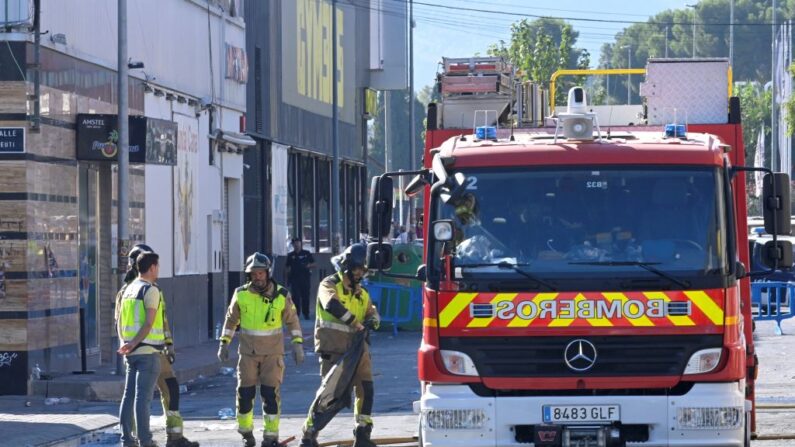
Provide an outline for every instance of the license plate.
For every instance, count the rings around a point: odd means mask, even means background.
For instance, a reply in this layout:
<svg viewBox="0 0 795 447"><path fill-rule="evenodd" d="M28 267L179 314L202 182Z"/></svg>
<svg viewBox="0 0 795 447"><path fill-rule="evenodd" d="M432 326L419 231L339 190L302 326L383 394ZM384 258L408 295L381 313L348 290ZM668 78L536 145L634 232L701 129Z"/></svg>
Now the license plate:
<svg viewBox="0 0 795 447"><path fill-rule="evenodd" d="M620 420L620 409L618 405L581 405L559 406L546 405L542 407L543 413L543 421L546 423L568 423L611 422Z"/></svg>

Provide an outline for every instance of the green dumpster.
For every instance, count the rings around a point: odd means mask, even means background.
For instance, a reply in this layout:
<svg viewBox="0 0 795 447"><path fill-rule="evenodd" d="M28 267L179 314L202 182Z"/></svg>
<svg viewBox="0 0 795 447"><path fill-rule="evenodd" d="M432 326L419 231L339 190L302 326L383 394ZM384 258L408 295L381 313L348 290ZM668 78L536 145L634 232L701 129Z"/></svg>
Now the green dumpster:
<svg viewBox="0 0 795 447"><path fill-rule="evenodd" d="M392 267L389 273L396 274L411 275L415 275L418 268L422 263L423 248L421 244L415 243L410 243L406 244L397 244L393 245L393 254ZM377 272L368 278L368 282L379 283L396 284L405 287L406 291L400 293L400 309L403 313L408 309L409 305L410 290L415 289L416 293L420 293L422 287L422 283L415 279L393 278ZM422 311L415 313L414 317L408 322L399 324L400 329L419 330L422 326Z"/></svg>

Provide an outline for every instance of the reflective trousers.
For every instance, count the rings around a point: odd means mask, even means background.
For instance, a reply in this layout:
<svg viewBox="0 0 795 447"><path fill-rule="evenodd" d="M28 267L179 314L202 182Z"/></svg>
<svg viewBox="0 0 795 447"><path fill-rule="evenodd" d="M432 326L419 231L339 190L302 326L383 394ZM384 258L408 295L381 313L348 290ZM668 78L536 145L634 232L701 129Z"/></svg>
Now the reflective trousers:
<svg viewBox="0 0 795 447"><path fill-rule="evenodd" d="M282 355L274 355L258 356L245 354L239 356L238 365L237 413L238 431L242 433L253 432L253 411L257 388L259 384L263 411L264 432L265 436L278 437L280 410L280 386L282 382L284 370L284 363Z"/></svg>
<svg viewBox="0 0 795 447"><path fill-rule="evenodd" d="M166 419L167 440L176 440L183 437L183 419L179 412L180 405L179 386L171 364L165 354L161 352L160 357L160 373L157 380L157 387L159 391L164 414Z"/></svg>

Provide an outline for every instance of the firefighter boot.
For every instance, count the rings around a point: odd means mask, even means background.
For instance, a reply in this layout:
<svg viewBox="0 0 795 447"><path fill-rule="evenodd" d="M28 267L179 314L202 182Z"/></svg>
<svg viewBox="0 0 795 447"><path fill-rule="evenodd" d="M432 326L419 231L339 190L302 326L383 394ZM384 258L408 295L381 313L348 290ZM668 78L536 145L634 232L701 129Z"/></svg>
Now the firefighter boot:
<svg viewBox="0 0 795 447"><path fill-rule="evenodd" d="M261 447L278 447L279 445L278 437L272 436L264 436L264 437L261 443Z"/></svg>
<svg viewBox="0 0 795 447"><path fill-rule="evenodd" d="M311 428L303 430L303 435L301 441L300 447L319 447L317 440L318 432Z"/></svg>
<svg viewBox="0 0 795 447"><path fill-rule="evenodd" d="M256 447L256 441L254 437L253 432L243 432L241 434L243 438L243 446L246 447Z"/></svg>
<svg viewBox="0 0 795 447"><path fill-rule="evenodd" d="M168 440L165 447L199 447L199 443L191 441L184 437L176 439Z"/></svg>
<svg viewBox="0 0 795 447"><path fill-rule="evenodd" d="M354 440L353 447L376 447L376 444L372 442L370 438L373 426L370 424L366 424L364 425L358 425L354 430Z"/></svg>

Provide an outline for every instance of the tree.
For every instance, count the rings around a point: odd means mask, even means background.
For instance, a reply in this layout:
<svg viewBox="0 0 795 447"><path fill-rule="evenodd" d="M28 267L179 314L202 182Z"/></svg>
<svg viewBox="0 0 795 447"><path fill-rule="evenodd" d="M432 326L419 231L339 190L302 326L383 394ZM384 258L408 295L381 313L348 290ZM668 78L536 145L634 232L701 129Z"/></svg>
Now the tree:
<svg viewBox="0 0 795 447"><path fill-rule="evenodd" d="M787 134L792 137L795 132L795 96L791 96L786 99L782 105L782 112L784 115L785 120L787 124ZM795 63L788 68L788 71L791 77L795 78Z"/></svg>
<svg viewBox="0 0 795 447"><path fill-rule="evenodd" d="M369 133L368 167L369 175L378 175L384 172L385 150L386 139L385 134L385 95L389 95L390 109L389 117L390 129L390 170L406 169L410 168L410 118L408 106L409 100L408 90L378 92L377 113ZM415 139L416 157L415 166L419 165L423 153L424 143L424 133L425 103L424 105L415 94L412 101L415 111L415 128L417 132ZM433 91L432 87L426 87L419 93L427 95Z"/></svg>
<svg viewBox="0 0 795 447"><path fill-rule="evenodd" d="M574 48L579 34L571 26L560 19L541 18L533 20L523 19L511 25L511 38L509 44L502 40L490 46L487 53L493 56L501 56L511 62L518 71L520 77L548 87L552 74L559 69L586 68L590 65L590 56L585 49ZM563 81L556 97L562 100L565 95L566 87L574 84L575 80L569 79Z"/></svg>
<svg viewBox="0 0 795 447"><path fill-rule="evenodd" d="M702 0L692 9L681 9L661 11L646 22L631 25L616 35L614 43L608 44L615 49L608 59L600 58L600 67L627 67L627 51L618 51L623 47L630 45L633 67L643 67L649 57L689 58L693 56L693 23L695 22L696 57L728 57L730 40L730 0ZM770 79L771 55L771 37L772 7L770 2L757 0L734 0L735 17L733 74L735 80L765 82ZM777 8L777 19L779 23L795 14L795 0L779 0Z"/></svg>
<svg viewBox="0 0 795 447"><path fill-rule="evenodd" d="M771 114L770 110L771 98L771 92L762 88L758 83L737 83L733 92L740 98L745 152L745 166L753 166L757 150L757 143L760 131L764 128L765 134L765 160L770 160L770 149L771 135L770 122ZM751 197L754 191L748 190L748 198L749 214L762 214L758 208L758 200ZM746 185L753 186L753 181L746 181Z"/></svg>

